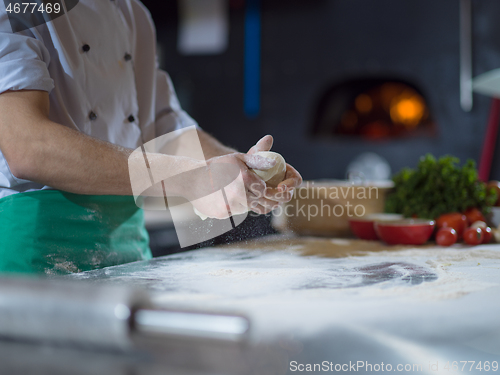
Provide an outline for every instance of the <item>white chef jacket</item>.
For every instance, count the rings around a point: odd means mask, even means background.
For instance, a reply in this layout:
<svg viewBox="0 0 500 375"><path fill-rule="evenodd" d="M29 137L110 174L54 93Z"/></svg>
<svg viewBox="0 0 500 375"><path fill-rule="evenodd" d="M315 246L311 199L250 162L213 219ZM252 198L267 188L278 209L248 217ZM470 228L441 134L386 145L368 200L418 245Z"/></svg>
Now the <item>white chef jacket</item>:
<svg viewBox="0 0 500 375"><path fill-rule="evenodd" d="M0 93L10 90L42 90L50 93L50 120L102 140L133 149L148 141L166 133L196 124L180 107L169 77L166 72L159 70L156 57L156 35L154 25L147 9L138 0L82 0L67 13L48 23L17 33L12 32L4 2L0 2ZM16 193L51 188L14 177L4 157L0 151L0 198Z"/></svg>

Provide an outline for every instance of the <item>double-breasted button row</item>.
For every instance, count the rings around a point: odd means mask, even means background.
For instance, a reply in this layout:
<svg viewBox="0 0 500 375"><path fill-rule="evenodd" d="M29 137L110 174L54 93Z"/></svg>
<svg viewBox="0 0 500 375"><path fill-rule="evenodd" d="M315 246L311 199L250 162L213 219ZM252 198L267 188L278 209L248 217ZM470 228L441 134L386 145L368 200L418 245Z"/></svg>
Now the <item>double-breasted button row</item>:
<svg viewBox="0 0 500 375"><path fill-rule="evenodd" d="M88 53L89 52L91 48L89 44L84 44L82 47L82 49L84 53ZM126 62L128 62L132 60L132 56L129 52L125 53L124 57L123 57Z"/></svg>
<svg viewBox="0 0 500 375"><path fill-rule="evenodd" d="M91 111L88 116L90 121L96 121L98 117L96 113L93 111ZM132 123L136 121L136 120L135 116L131 114L132 115L129 115L127 119L129 123Z"/></svg>
<svg viewBox="0 0 500 375"><path fill-rule="evenodd" d="M89 120L93 122L97 120L98 118L97 114L93 111L90 111L88 116ZM91 49L90 45L86 43L84 44L83 44L81 48L84 53L88 53ZM125 53L123 59L127 62L131 61L132 60L132 56L129 52ZM132 123L136 121L135 117L132 114L127 117L128 123Z"/></svg>

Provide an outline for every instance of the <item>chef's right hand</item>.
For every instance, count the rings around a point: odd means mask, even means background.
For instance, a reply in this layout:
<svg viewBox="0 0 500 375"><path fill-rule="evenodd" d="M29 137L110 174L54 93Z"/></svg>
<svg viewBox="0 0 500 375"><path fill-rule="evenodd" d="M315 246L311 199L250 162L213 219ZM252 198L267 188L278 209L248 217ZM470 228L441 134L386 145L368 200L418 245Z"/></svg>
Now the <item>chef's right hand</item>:
<svg viewBox="0 0 500 375"><path fill-rule="evenodd" d="M204 194L202 198L190 201L196 209L210 218L225 219L233 215L243 214L251 210L260 214L265 214L277 207L278 203L265 198L265 192L266 186L265 182L252 171L249 169L258 169L265 170L274 166L275 161L259 156L240 153L235 153L212 158L207 161L208 178L198 183L205 187L210 187L210 191L214 194ZM221 190L224 192L225 199L221 193ZM235 179L240 173L241 177Z"/></svg>

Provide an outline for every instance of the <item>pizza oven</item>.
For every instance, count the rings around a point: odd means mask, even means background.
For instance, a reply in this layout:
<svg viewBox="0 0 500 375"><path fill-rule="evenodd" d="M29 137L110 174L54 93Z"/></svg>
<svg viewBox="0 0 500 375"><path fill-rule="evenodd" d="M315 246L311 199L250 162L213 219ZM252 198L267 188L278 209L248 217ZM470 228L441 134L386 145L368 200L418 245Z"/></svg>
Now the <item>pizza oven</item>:
<svg viewBox="0 0 500 375"><path fill-rule="evenodd" d="M374 142L379 141L388 141L414 137L436 137L436 125L433 119L432 112L425 96L419 88L409 82L388 78L357 78L344 81L329 88L318 101L310 134L314 137L324 137L332 139L346 137Z"/></svg>

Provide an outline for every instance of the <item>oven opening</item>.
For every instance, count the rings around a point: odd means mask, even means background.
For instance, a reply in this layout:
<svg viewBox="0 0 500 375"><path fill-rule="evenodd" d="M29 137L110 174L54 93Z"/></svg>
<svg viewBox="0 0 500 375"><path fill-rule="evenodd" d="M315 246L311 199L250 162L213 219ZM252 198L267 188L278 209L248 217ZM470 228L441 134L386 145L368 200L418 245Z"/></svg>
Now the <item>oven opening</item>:
<svg viewBox="0 0 500 375"><path fill-rule="evenodd" d="M421 91L411 83L395 79L368 78L348 80L328 88L319 100L312 129L312 135L319 138L330 137L352 137L370 140L386 140L407 137L431 137L436 135L436 127L426 100Z"/></svg>

